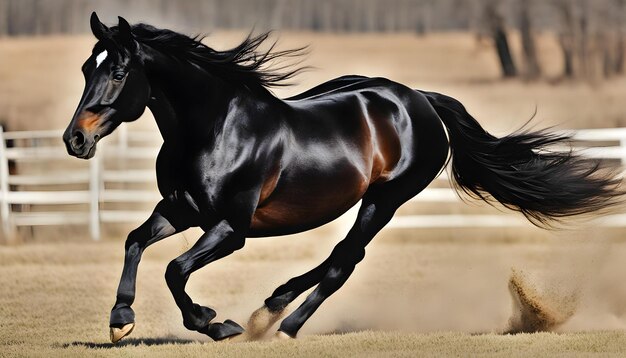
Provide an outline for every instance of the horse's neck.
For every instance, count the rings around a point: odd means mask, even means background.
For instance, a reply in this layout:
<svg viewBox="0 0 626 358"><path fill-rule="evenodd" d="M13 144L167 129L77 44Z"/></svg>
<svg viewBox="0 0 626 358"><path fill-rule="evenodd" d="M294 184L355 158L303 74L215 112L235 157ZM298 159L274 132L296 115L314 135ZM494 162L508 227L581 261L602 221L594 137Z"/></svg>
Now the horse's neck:
<svg viewBox="0 0 626 358"><path fill-rule="evenodd" d="M213 131L215 124L227 115L231 101L237 97L245 96L250 100L265 101L271 97L260 94L254 94L250 91L230 84L215 76L202 72L191 66L186 67L168 57L154 51L150 53L152 61L146 64L149 74L152 91L152 98L148 106L153 114L165 142L176 142L185 137L199 135L207 135Z"/></svg>
<svg viewBox="0 0 626 358"><path fill-rule="evenodd" d="M164 141L169 142L176 140L179 136L180 126L175 109L174 108L165 94L159 87L152 87L152 96L148 106L154 117L158 128Z"/></svg>
<svg viewBox="0 0 626 358"><path fill-rule="evenodd" d="M211 82L211 78L180 72L168 72L168 66L161 66L158 75L152 73L156 79L151 81L152 97L148 105L153 114L164 141L169 142L178 141L185 134L200 129L209 129L216 120L214 112L208 109L212 107L216 110L220 105L216 84Z"/></svg>

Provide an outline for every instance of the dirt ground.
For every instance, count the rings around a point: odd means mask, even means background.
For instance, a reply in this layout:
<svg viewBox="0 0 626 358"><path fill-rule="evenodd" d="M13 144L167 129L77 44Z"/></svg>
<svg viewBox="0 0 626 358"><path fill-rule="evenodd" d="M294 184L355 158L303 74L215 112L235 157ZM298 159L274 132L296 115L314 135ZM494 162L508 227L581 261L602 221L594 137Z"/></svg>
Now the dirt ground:
<svg viewBox="0 0 626 358"><path fill-rule="evenodd" d="M369 245L366 257L343 288L323 305L304 327L296 342L213 343L206 337L186 330L163 278L167 263L192 245L200 233L192 230L155 245L146 252L139 270L136 304L137 326L130 338L113 347L108 339L108 313L114 301L123 259L123 233L109 232L103 242L89 243L85 232L78 230L57 235L52 243L44 231L36 231L36 238L16 246L0 246L0 356L193 356L197 355L246 356L507 356L533 356L626 355L626 243L623 230L589 229L549 233L529 228L501 230L385 230ZM626 126L626 78L591 84L558 81L560 60L554 38L547 34L541 38L542 58L549 80L528 84L518 81L500 81L494 51L467 34L437 34L426 37L410 35L331 35L286 33L281 36L283 47L311 44L311 54L305 63L317 68L301 76L297 86L275 91L282 96L303 90L326 79L349 73L390 77L413 87L444 92L460 99L484 126L498 134L516 128L538 110L537 119L540 125L559 124L561 128L581 128ZM63 128L69 120L82 92L81 62L90 54L91 37L0 39L0 119L7 121L12 130ZM349 215L321 229L299 235L267 239L250 239L244 249L193 274L187 289L195 301L216 308L219 320L230 318L242 324L278 285L320 263L345 233L350 222ZM506 335L514 310L508 284L512 270L523 273L545 304L558 311L575 305L572 317L549 333ZM244 33L218 32L206 40L218 49L235 43ZM135 128L155 128L149 115L131 125ZM417 204L401 209L404 213L425 212Z"/></svg>
<svg viewBox="0 0 626 358"><path fill-rule="evenodd" d="M343 288L325 303L304 327L295 342L214 343L201 334L187 331L164 281L167 262L189 247L198 232L191 231L156 244L146 252L139 271L136 304L137 326L132 335L118 346L110 345L108 335L108 313L113 303L123 259L123 244L118 240L106 240L100 243L76 242L0 247L0 355L31 356L182 356L216 354L223 356L414 356L418 355L493 356L551 356L585 354L626 355L626 287L621 284L626 277L626 243L616 240L603 240L600 232L559 235L542 242L480 241L470 237L462 241L433 242L395 240L393 230L388 230L370 245L366 258ZM190 280L188 291L195 301L216 308L220 320L230 318L242 324L276 286L322 261L346 227L331 225L314 233L270 239L250 239L244 249L195 273ZM526 272L546 300L557 303L574 293L579 297L573 317L552 333L503 335L513 310L507 282L512 269ZM288 308L294 309L300 300Z"/></svg>

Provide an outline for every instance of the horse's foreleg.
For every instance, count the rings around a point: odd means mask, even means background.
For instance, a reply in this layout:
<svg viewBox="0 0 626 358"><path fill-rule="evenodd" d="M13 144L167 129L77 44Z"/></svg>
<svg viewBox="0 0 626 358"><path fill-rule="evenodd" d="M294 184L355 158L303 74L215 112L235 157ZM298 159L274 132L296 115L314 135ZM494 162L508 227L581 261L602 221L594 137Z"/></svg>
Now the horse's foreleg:
<svg viewBox="0 0 626 358"><path fill-rule="evenodd" d="M243 328L233 321L227 320L222 323L209 323L216 315L215 310L195 304L185 291L186 284L191 274L211 262L222 258L243 247L245 242L245 233L235 229L227 220L223 220L203 234L194 246L189 250L172 261L168 265L165 276L169 288L183 316L183 322L186 328L206 334L215 340L219 340L243 333Z"/></svg>
<svg viewBox="0 0 626 358"><path fill-rule="evenodd" d="M138 266L143 252L148 246L156 242L188 228L190 226L184 225L173 219L175 211L175 204L170 201L163 200L156 207L154 211L148 220L129 234L125 244L125 254L124 265L120 281L117 292L116 302L111 312L110 319L110 337L113 343L115 343L127 335L130 334L135 324L135 316L131 306L135 298L136 278Z"/></svg>

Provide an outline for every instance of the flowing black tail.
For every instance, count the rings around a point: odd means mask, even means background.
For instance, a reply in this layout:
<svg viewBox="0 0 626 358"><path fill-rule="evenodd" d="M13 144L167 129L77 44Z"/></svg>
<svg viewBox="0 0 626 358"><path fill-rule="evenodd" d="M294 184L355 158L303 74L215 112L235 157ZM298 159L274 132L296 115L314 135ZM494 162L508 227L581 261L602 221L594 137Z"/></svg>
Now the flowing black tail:
<svg viewBox="0 0 626 358"><path fill-rule="evenodd" d="M456 187L471 196L489 202L495 200L510 209L521 212L534 224L541 227L552 227L566 217L605 211L619 203L623 193L619 188L621 180L612 173L599 168L600 161L581 157L569 151L550 151L550 146L569 143L570 137L542 131L521 130L512 134L498 138L486 132L474 118L468 113L460 102L450 97L436 93L423 92L441 118L448 130L452 154L452 173Z"/></svg>

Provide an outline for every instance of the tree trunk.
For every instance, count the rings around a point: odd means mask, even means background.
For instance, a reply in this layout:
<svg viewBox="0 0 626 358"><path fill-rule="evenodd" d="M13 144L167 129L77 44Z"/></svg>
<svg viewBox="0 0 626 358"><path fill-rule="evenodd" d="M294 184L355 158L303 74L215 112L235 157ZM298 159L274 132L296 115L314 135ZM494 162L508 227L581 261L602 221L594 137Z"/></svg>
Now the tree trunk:
<svg viewBox="0 0 626 358"><path fill-rule="evenodd" d="M625 57L624 54L625 50L624 35L621 30L617 34L615 54L615 57L613 65L614 71L616 74L620 75L624 73L624 61Z"/></svg>
<svg viewBox="0 0 626 358"><path fill-rule="evenodd" d="M532 24L530 10L531 5L530 0L520 0L520 16L519 20L521 37L525 63L525 77L528 79L538 79L541 75L541 70L538 59L537 54L535 39L532 32Z"/></svg>
<svg viewBox="0 0 626 358"><path fill-rule="evenodd" d="M579 47L578 45L579 52L580 68L582 76L586 78L590 78L590 70L589 51L590 53L589 44L589 3L584 0L579 0L580 11L579 28L580 33L578 37L579 41Z"/></svg>
<svg viewBox="0 0 626 358"><path fill-rule="evenodd" d="M596 41L602 52L602 74L605 79L613 77L614 73L614 62L612 50L612 45L611 36L603 31L598 34Z"/></svg>
<svg viewBox="0 0 626 358"><path fill-rule="evenodd" d="M624 30L623 25L624 19L624 15L626 8L626 0L616 0L616 13L617 13L615 55L613 66L614 66L614 72L619 75L624 74L625 50L626 50L625 45Z"/></svg>
<svg viewBox="0 0 626 358"><path fill-rule="evenodd" d="M563 59L563 77L572 79L575 75L574 60L576 44L575 32L576 22L575 24L574 14L571 1L566 0L561 0L554 3L557 10L560 15L562 23L562 28L559 35L559 43L562 51Z"/></svg>
<svg viewBox="0 0 626 358"><path fill-rule="evenodd" d="M508 78L517 76L517 69L511 53L505 28L504 23L504 18L498 11L495 3L490 1L486 5L485 11L486 19L490 29L491 35L493 39L500 62L503 76Z"/></svg>
<svg viewBox="0 0 626 358"><path fill-rule="evenodd" d="M559 37L559 43L562 51L563 59L563 76L566 78L573 78L575 74L574 69L574 50L572 45L573 41L571 37L565 34L561 34Z"/></svg>

